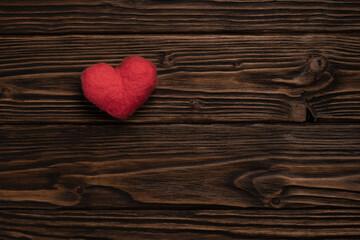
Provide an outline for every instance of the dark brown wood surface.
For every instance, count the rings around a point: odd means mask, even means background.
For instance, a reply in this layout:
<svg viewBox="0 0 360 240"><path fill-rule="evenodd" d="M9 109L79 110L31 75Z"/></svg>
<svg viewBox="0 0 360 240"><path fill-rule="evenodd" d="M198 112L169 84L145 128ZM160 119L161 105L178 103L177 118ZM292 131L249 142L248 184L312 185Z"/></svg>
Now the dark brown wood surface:
<svg viewBox="0 0 360 240"><path fill-rule="evenodd" d="M1 123L21 122L78 122L82 123L101 122L117 122L87 101L82 95L80 80L81 72L88 66L100 62L106 62L115 66L127 55L144 55L157 65L159 85L149 100L128 122L223 122L276 121L305 122L307 114L320 121L347 120L360 120L360 114L360 37L314 34L302 36L283 35L279 36L267 35L263 36L249 35L242 36L222 35L186 35L102 36L86 35L46 37L0 37L0 73L2 77L0 84L0 110L2 114Z"/></svg>
<svg viewBox="0 0 360 240"><path fill-rule="evenodd" d="M145 240L156 239L164 240L176 238L191 240L248 239L357 239L360 228L360 213L358 209L324 210L264 210L259 209L255 210L131 210L79 210L75 211L41 210L0 210L0 226L3 230L0 236L3 240L22 239L139 239Z"/></svg>
<svg viewBox="0 0 360 240"><path fill-rule="evenodd" d="M135 0L58 1L4 0L0 2L0 239L131 239L191 239L360 239L360 2L340 0L273 1L217 0L187 1ZM123 121L112 118L87 101L82 94L80 80L81 73L86 67L103 61L115 67L128 55L140 55L152 61L157 66L159 85L149 99L130 119Z"/></svg>
<svg viewBox="0 0 360 240"><path fill-rule="evenodd" d="M37 1L27 0L1 0L0 32L7 34L28 34L39 33L43 34L86 33L172 33L190 32L194 33L213 32L233 32L237 33L250 32L318 32L345 32L350 33L360 30L360 2L356 0L297 0L283 1L259 0L255 1L249 0L204 0L200 1L180 0L174 1L152 0L67 0Z"/></svg>
<svg viewBox="0 0 360 240"><path fill-rule="evenodd" d="M139 207L185 207L191 205L246 207L295 208L302 207L359 207L360 199L359 183L360 177L360 125L322 125L318 126L272 125L260 124L240 126L236 125L178 125L124 125L91 126L73 125L27 126L2 126L1 131L5 133L1 136L5 143L0 147L4 158L0 170L0 207L11 206L17 207L25 205L33 208L80 207L84 208Z"/></svg>

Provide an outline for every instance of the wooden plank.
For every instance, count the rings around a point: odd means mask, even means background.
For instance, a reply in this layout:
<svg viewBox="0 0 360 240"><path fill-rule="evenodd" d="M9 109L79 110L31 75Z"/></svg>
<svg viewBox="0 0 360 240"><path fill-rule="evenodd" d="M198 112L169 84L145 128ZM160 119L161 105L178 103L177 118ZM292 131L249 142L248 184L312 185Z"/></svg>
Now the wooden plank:
<svg viewBox="0 0 360 240"><path fill-rule="evenodd" d="M211 206L288 208L311 207L360 207L360 197L360 125L278 125L260 124L244 126L214 124L216 125L129 125L92 126L72 125L27 126L7 125L1 127L0 136L2 143L0 148L1 163L0 168L0 208L51 208L66 207L79 208L90 207L97 208L176 207L197 206L207 207Z"/></svg>
<svg viewBox="0 0 360 240"><path fill-rule="evenodd" d="M96 0L91 2L84 0L54 0L46 2L26 0L3 0L0 9L0 33L5 34L28 34L39 33L43 34L96 33L149 33L218 32L235 32L239 33L246 32L301 32L306 31L317 32L321 31L340 32L352 32L360 30L360 3L356 0L306 0L276 1L262 0L258 1L238 0L207 0L194 2L186 0L178 1L146 0L131 1L123 0Z"/></svg>
<svg viewBox="0 0 360 240"><path fill-rule="evenodd" d="M129 121L134 122L161 122L165 123L204 122L305 121L307 115L320 121L353 120L360 120L360 85L358 81L360 74L360 40L357 36L333 35L309 35L300 36L282 35L260 36L250 35L244 36L222 35L185 35L100 36L0 37L0 123L40 122L44 123L85 122L118 122L100 111L83 97L80 84L80 75L84 68L99 62L106 62L115 66L125 57L131 55L142 55L155 63L158 69L159 85L149 100Z"/></svg>
<svg viewBox="0 0 360 240"><path fill-rule="evenodd" d="M208 240L229 239L293 239L353 239L360 235L360 210L347 209L315 210L216 210L122 210L93 210L64 211L38 210L0 210L0 235L3 240L12 239L96 239L152 239L167 240L176 238L192 240L204 239Z"/></svg>

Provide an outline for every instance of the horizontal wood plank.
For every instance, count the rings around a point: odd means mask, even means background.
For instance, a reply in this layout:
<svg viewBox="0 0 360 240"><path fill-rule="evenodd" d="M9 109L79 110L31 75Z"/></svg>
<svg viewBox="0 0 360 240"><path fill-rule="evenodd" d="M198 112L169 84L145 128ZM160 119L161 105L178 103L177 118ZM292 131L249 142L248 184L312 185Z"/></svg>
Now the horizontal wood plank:
<svg viewBox="0 0 360 240"><path fill-rule="evenodd" d="M143 240L150 239L168 240L176 238L191 240L204 239L208 240L229 239L306 239L354 239L360 235L360 211L351 209L312 210L198 210L134 210L130 211L122 210L93 210L71 211L45 210L0 210L0 236L2 240L19 239L113 239L139 239Z"/></svg>
<svg viewBox="0 0 360 240"><path fill-rule="evenodd" d="M125 57L131 55L142 55L157 64L159 85L146 104L130 118L129 122L161 122L165 123L274 121L304 122L306 118L321 121L360 120L360 85L358 81L360 74L360 37L340 35L309 35L300 36L282 35L266 36L200 35L86 36L70 36L0 37L0 123L40 122L44 123L85 122L117 122L85 99L82 94L80 82L81 72L87 67L96 63L105 62L115 66Z"/></svg>
<svg viewBox="0 0 360 240"><path fill-rule="evenodd" d="M39 33L43 34L86 33L150 33L217 32L277 32L284 31L301 32L305 31L317 32L321 31L340 32L351 32L360 30L360 2L353 0L306 0L276 1L262 0L258 1L240 0L211 0L195 1L183 0L179 1L141 0L132 1L124 0L96 0L92 1L80 0L54 0L45 2L41 1L21 0L3 0L0 9L0 33L5 34L28 34Z"/></svg>
<svg viewBox="0 0 360 240"><path fill-rule="evenodd" d="M0 126L0 157L0 208L56 208L60 207L85 208L145 208L149 207L176 208L190 206L295 208L302 207L360 207L360 160L360 125L263 125L259 124L245 126L216 124L212 125L143 125L88 126L76 125L22 126L10 125Z"/></svg>

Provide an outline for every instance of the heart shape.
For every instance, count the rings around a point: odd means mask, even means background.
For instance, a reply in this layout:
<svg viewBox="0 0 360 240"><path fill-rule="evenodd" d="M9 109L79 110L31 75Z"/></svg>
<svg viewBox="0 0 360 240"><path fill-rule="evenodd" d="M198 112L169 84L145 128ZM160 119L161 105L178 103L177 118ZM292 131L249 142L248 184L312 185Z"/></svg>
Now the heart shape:
<svg viewBox="0 0 360 240"><path fill-rule="evenodd" d="M117 67L115 69L107 64L101 63L94 65L84 70L81 78L83 93L87 99L109 114L117 118L126 119L147 100L149 96L155 88L157 83L156 70L155 66L150 61L138 56L131 56L126 59Z"/></svg>

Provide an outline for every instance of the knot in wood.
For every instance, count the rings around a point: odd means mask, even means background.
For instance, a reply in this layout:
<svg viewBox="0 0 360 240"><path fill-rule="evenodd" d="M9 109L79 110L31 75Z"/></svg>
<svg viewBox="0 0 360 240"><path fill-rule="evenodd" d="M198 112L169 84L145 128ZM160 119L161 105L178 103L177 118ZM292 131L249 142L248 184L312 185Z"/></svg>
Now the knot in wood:
<svg viewBox="0 0 360 240"><path fill-rule="evenodd" d="M275 197L271 199L271 204L276 206L280 204L280 198L279 197Z"/></svg>
<svg viewBox="0 0 360 240"><path fill-rule="evenodd" d="M162 54L161 59L161 64L164 66L168 66L173 64L173 57L171 53L166 53L166 52Z"/></svg>
<svg viewBox="0 0 360 240"><path fill-rule="evenodd" d="M233 66L234 70L240 70L241 68L242 63L240 62L237 62L233 63Z"/></svg>
<svg viewBox="0 0 360 240"><path fill-rule="evenodd" d="M6 87L4 87L0 89L0 98L8 98L12 96L12 93L10 89Z"/></svg>
<svg viewBox="0 0 360 240"><path fill-rule="evenodd" d="M263 202L264 206L278 208L282 207L282 202L280 201L280 197L284 189L287 185L287 178L280 173L272 172L267 171L269 170L258 170L260 171L249 172L239 176L234 180L234 186L242 190L243 191L247 192L255 198Z"/></svg>
<svg viewBox="0 0 360 240"><path fill-rule="evenodd" d="M200 110L201 108L202 102L198 99L194 99L190 101L192 111L193 110Z"/></svg>
<svg viewBox="0 0 360 240"><path fill-rule="evenodd" d="M320 73L324 71L326 69L327 65L327 60L324 56L320 56L320 55L318 56L314 56L311 58L310 58L308 62L308 66L307 71L311 73Z"/></svg>
<svg viewBox="0 0 360 240"><path fill-rule="evenodd" d="M80 177L74 176L61 176L58 181L56 185L60 188L67 189L65 190L70 191L76 194L81 194L83 193L83 189L85 184L84 180Z"/></svg>
<svg viewBox="0 0 360 240"><path fill-rule="evenodd" d="M287 87L288 95L294 97L301 97L305 102L314 95L319 92L324 91L330 87L335 80L334 76L329 68L327 58L321 55L313 55L307 60L301 70L296 76L291 79L281 78L277 78L273 80L275 82L289 85ZM305 107L300 108L305 110ZM306 111L301 111L304 113ZM311 113L315 114L314 112Z"/></svg>
<svg viewBox="0 0 360 240"><path fill-rule="evenodd" d="M82 194L83 192L83 188L84 187L80 186L76 189L76 191L78 194Z"/></svg>

